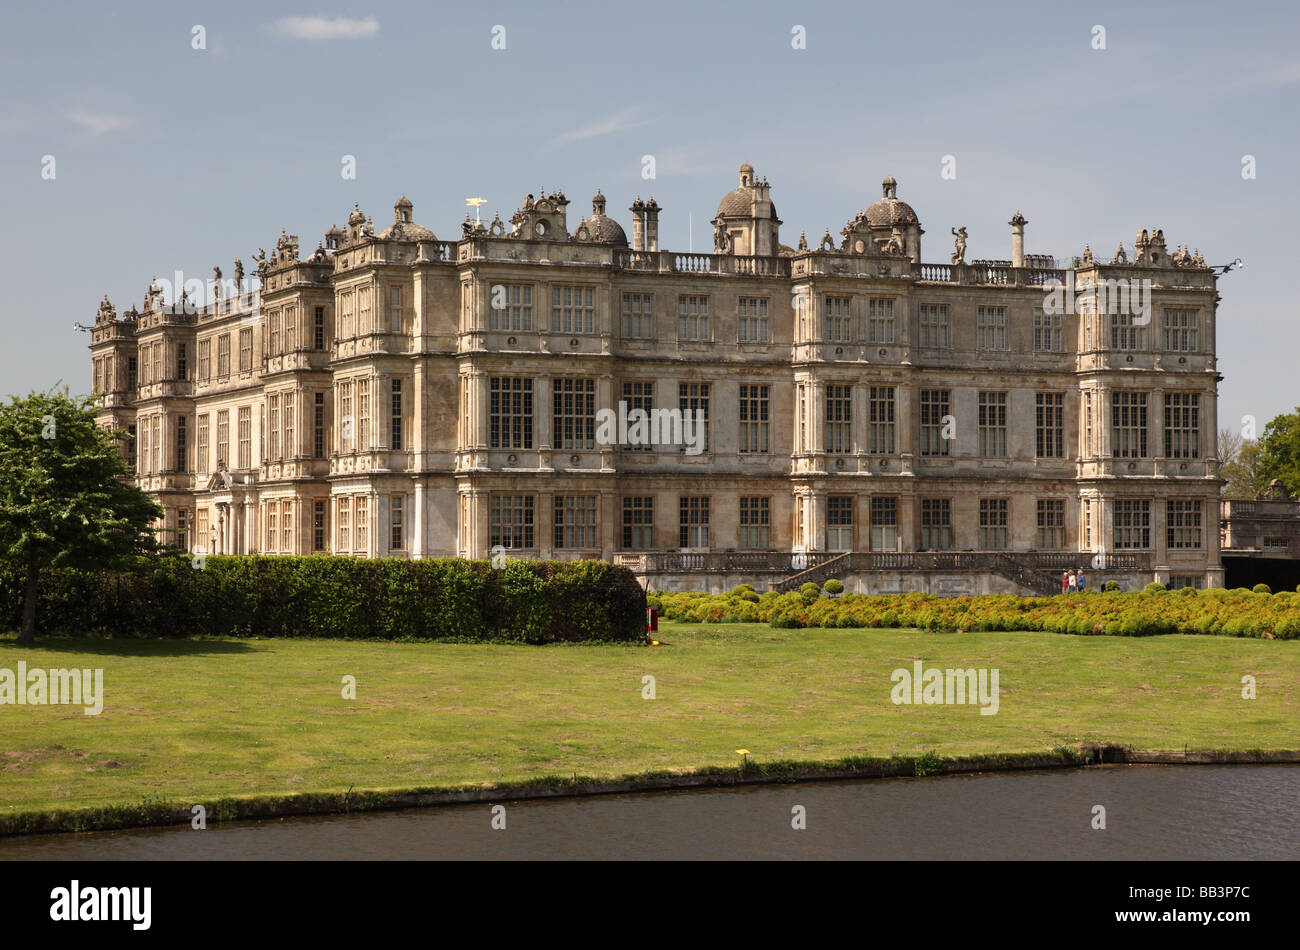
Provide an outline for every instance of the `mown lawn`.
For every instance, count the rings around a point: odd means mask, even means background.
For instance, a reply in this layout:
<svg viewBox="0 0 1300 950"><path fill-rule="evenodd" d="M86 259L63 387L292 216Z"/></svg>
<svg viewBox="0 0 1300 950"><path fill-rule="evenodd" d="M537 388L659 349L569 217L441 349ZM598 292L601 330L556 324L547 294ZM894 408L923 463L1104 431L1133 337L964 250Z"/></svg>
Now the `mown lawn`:
<svg viewBox="0 0 1300 950"><path fill-rule="evenodd" d="M154 796L179 802L202 802L225 796L497 783L553 775L603 777L650 770L737 764L736 748L749 748L752 760L830 760L845 756L1035 752L1082 741L1114 741L1145 749L1296 748L1300 741L1300 641L1171 636L1136 639L1031 633L934 634L907 630L771 629L762 625L662 624L663 647L619 646L542 647L321 640L116 641L48 638L29 650L0 638L0 667L103 667L106 703L100 717L85 716L80 707L0 705L0 809L8 812L127 803ZM1000 671L999 714L983 717L974 706L893 706L891 671L915 660L942 667L997 667ZM1240 680L1248 673L1257 678L1258 699L1243 700ZM343 676L356 677L357 699L341 698ZM642 699L644 675L655 676L656 699Z"/></svg>

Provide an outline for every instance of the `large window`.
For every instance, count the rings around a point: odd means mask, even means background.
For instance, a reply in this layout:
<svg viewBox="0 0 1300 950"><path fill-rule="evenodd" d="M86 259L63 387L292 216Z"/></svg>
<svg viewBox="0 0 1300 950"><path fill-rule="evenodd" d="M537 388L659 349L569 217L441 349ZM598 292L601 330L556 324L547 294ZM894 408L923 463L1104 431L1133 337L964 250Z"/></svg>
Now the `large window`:
<svg viewBox="0 0 1300 950"><path fill-rule="evenodd" d="M891 387L881 387L871 386L868 391L869 451L873 454L893 454L896 448L895 435L895 389Z"/></svg>
<svg viewBox="0 0 1300 950"><path fill-rule="evenodd" d="M341 554L350 553L352 549L351 544L351 514L352 500L350 496L338 496L337 501L336 523L338 535L336 553Z"/></svg>
<svg viewBox="0 0 1300 950"><path fill-rule="evenodd" d="M187 470L187 452L188 444L187 419L183 415L176 419L175 454L175 471L184 474Z"/></svg>
<svg viewBox="0 0 1300 950"><path fill-rule="evenodd" d="M1007 393L980 391L978 395L978 429L979 455L985 457L1007 457Z"/></svg>
<svg viewBox="0 0 1300 950"><path fill-rule="evenodd" d="M704 295L679 295L678 339L685 341L707 341L711 339L709 323L708 297Z"/></svg>
<svg viewBox="0 0 1300 950"><path fill-rule="evenodd" d="M351 380L338 382L338 400L340 416L339 444L341 453L350 453L354 451L355 441L355 421L353 417L353 384Z"/></svg>
<svg viewBox="0 0 1300 950"><path fill-rule="evenodd" d="M220 335L217 339L217 374L219 378L224 378L229 376L230 370L230 333Z"/></svg>
<svg viewBox="0 0 1300 950"><path fill-rule="evenodd" d="M977 307L977 350L1006 350L1006 312L1005 307Z"/></svg>
<svg viewBox="0 0 1300 950"><path fill-rule="evenodd" d="M210 340L206 339L198 342L198 378L205 381L211 378L210 347Z"/></svg>
<svg viewBox="0 0 1300 950"><path fill-rule="evenodd" d="M228 466L231 457L229 451L229 431L230 427L229 416L229 410L220 410L217 414L217 454L218 464Z"/></svg>
<svg viewBox="0 0 1300 950"><path fill-rule="evenodd" d="M1199 458L1199 393L1165 393L1164 398L1164 456L1173 459L1192 459Z"/></svg>
<svg viewBox="0 0 1300 950"><path fill-rule="evenodd" d="M921 499L921 551L939 551L951 549L952 544L951 513L951 503L949 499Z"/></svg>
<svg viewBox="0 0 1300 950"><path fill-rule="evenodd" d="M279 395L272 394L267 396L267 405L269 420L269 450L267 454L269 459L277 459L281 458L279 446L280 430L279 407Z"/></svg>
<svg viewBox="0 0 1300 950"><path fill-rule="evenodd" d="M629 440L631 440L635 426L632 420L632 415L636 410L645 413L644 437L628 443L622 447L627 451L651 452L655 449L651 442L650 421L652 417L654 394L654 383L649 381L624 381L623 386L623 400L629 420L628 431Z"/></svg>
<svg viewBox="0 0 1300 950"><path fill-rule="evenodd" d="M707 451L709 447L709 423L710 383L681 383L679 387L679 409L682 417L683 429L690 424L697 441L697 445L701 451ZM703 428L701 432L697 427L697 423ZM687 450L684 443L681 451Z"/></svg>
<svg viewBox="0 0 1300 950"><path fill-rule="evenodd" d="M1198 500L1166 500L1166 524L1167 546L1171 549L1200 549L1202 545L1202 502Z"/></svg>
<svg viewBox="0 0 1300 950"><path fill-rule="evenodd" d="M322 391L314 394L313 419L313 457L322 460L325 456L325 436L326 432L325 415L326 410L325 401L325 395Z"/></svg>
<svg viewBox="0 0 1300 950"><path fill-rule="evenodd" d="M595 445L595 380L587 378L558 378L553 380L553 439L555 448L568 450L581 449L593 449Z"/></svg>
<svg viewBox="0 0 1300 950"><path fill-rule="evenodd" d="M872 497L870 501L870 517L871 549L875 551L894 551L898 550L897 535L897 499L890 497Z"/></svg>
<svg viewBox="0 0 1300 950"><path fill-rule="evenodd" d="M1111 338L1111 349L1116 350L1140 350L1145 349L1145 327L1135 322L1135 316L1131 313L1116 313L1110 314Z"/></svg>
<svg viewBox="0 0 1300 950"><path fill-rule="evenodd" d="M533 329L533 302L531 285L510 284L491 286L489 326L490 330L516 331Z"/></svg>
<svg viewBox="0 0 1300 950"><path fill-rule="evenodd" d="M652 304L652 295L639 293L623 293L622 298L622 336L626 339L650 339L654 338Z"/></svg>
<svg viewBox="0 0 1300 950"><path fill-rule="evenodd" d="M531 449L533 429L533 379L524 377L491 377L489 384L489 423L490 449Z"/></svg>
<svg viewBox="0 0 1300 950"><path fill-rule="evenodd" d="M253 336L251 328L244 328L239 330L239 368L241 372L249 372L252 368L252 344Z"/></svg>
<svg viewBox="0 0 1300 950"><path fill-rule="evenodd" d="M945 418L950 415L950 395L948 390L921 390L920 395L919 410L921 443L919 452L923 456L946 456L950 454L950 440L944 437Z"/></svg>
<svg viewBox="0 0 1300 950"><path fill-rule="evenodd" d="M707 548L709 544L709 527L710 501L709 497L693 496L682 496L679 501L679 546L683 548Z"/></svg>
<svg viewBox="0 0 1300 950"><path fill-rule="evenodd" d="M1120 550L1149 549L1151 545L1150 526L1150 504L1149 500L1124 499L1116 499L1113 505L1113 536L1115 549Z"/></svg>
<svg viewBox="0 0 1300 950"><path fill-rule="evenodd" d="M1034 350L1041 352L1060 352L1063 348L1062 331L1063 315L1059 313L1046 313L1040 309L1035 309L1033 314L1034 326Z"/></svg>
<svg viewBox="0 0 1300 950"><path fill-rule="evenodd" d="M1037 504L1037 527L1036 542L1038 550L1057 550L1065 548L1065 501L1061 499L1038 499Z"/></svg>
<svg viewBox="0 0 1300 950"><path fill-rule="evenodd" d="M766 454L769 450L769 385L740 384L739 389L740 411L739 452L743 454Z"/></svg>
<svg viewBox="0 0 1300 950"><path fill-rule="evenodd" d="M1147 458L1147 394L1143 392L1117 391L1112 394L1112 449L1114 458Z"/></svg>
<svg viewBox="0 0 1300 950"><path fill-rule="evenodd" d="M534 498L530 495L491 495L489 510L490 546L511 549L530 549L534 547Z"/></svg>
<svg viewBox="0 0 1300 950"><path fill-rule="evenodd" d="M597 506L597 495L556 495L554 499L554 547L558 549L591 549L598 547L596 530Z"/></svg>
<svg viewBox="0 0 1300 950"><path fill-rule="evenodd" d="M948 324L948 305L920 305L919 346L925 348L945 348L949 347Z"/></svg>
<svg viewBox="0 0 1300 950"><path fill-rule="evenodd" d="M739 500L739 513L740 521L739 542L741 549L756 550L767 550L770 546L770 499L766 497L754 497L742 496Z"/></svg>
<svg viewBox="0 0 1300 950"><path fill-rule="evenodd" d="M852 315L852 297L826 296L824 300L824 339L829 342L852 342L853 338Z"/></svg>
<svg viewBox="0 0 1300 950"><path fill-rule="evenodd" d="M370 427L371 410L370 389L370 377L365 377L357 380L357 451L367 451L371 448Z"/></svg>
<svg viewBox="0 0 1300 950"><path fill-rule="evenodd" d="M295 439L296 419L295 394L291 392L283 394L282 413L283 435L283 453L286 458L293 458L298 454L298 450Z"/></svg>
<svg viewBox="0 0 1300 950"><path fill-rule="evenodd" d="M827 497L827 548L832 551L851 551L853 544L853 514L854 500L852 496L832 496Z"/></svg>
<svg viewBox="0 0 1300 950"><path fill-rule="evenodd" d="M1057 392L1039 392L1035 394L1036 404L1036 457L1041 458L1064 458L1064 419L1063 414L1064 394Z"/></svg>
<svg viewBox="0 0 1300 950"><path fill-rule="evenodd" d="M327 527L326 504L324 500L316 500L313 505L313 540L312 549L316 552L321 552L326 550Z"/></svg>
<svg viewBox="0 0 1300 950"><path fill-rule="evenodd" d="M653 496L630 496L623 498L622 505L623 514L622 523L622 548L633 550L648 550L653 548L654 500Z"/></svg>
<svg viewBox="0 0 1300 950"><path fill-rule="evenodd" d="M246 406L238 408L238 468L244 470L251 467L251 407Z"/></svg>
<svg viewBox="0 0 1300 950"><path fill-rule="evenodd" d="M391 332L401 333L403 328L403 288L393 286L390 290L389 323Z"/></svg>
<svg viewBox="0 0 1300 950"><path fill-rule="evenodd" d="M769 302L767 298L740 297L738 301L738 315L739 323L738 340L743 343L766 343L770 341L769 317L768 308Z"/></svg>
<svg viewBox="0 0 1300 950"><path fill-rule="evenodd" d="M895 339L894 300L890 299L870 298L868 302L868 342L875 343L893 343Z"/></svg>
<svg viewBox="0 0 1300 950"><path fill-rule="evenodd" d="M403 449L403 403L402 380L398 378L393 378L390 383L390 431L389 436L390 448L395 451Z"/></svg>
<svg viewBox="0 0 1300 950"><path fill-rule="evenodd" d="M826 386L825 452L839 454L851 453L853 449L851 422L852 389L851 385L830 384Z"/></svg>
<svg viewBox="0 0 1300 950"><path fill-rule="evenodd" d="M321 306L314 307L313 326L313 349L322 351L325 347L325 308Z"/></svg>
<svg viewBox="0 0 1300 950"><path fill-rule="evenodd" d="M1198 348L1197 341L1197 311L1185 310L1164 310L1163 315L1163 349L1167 351L1182 352L1196 352Z"/></svg>
<svg viewBox="0 0 1300 950"><path fill-rule="evenodd" d="M1008 500L1004 498L985 498L980 500L979 529L979 543L982 550L999 550L1007 548L1008 538Z"/></svg>
<svg viewBox="0 0 1300 950"><path fill-rule="evenodd" d="M210 414L204 413L199 415L197 421L196 470L200 475L209 472L210 460L209 451L210 447L209 438Z"/></svg>
<svg viewBox="0 0 1300 950"><path fill-rule="evenodd" d="M552 288L552 331L576 334L587 334L594 333L594 290L588 287L556 286Z"/></svg>

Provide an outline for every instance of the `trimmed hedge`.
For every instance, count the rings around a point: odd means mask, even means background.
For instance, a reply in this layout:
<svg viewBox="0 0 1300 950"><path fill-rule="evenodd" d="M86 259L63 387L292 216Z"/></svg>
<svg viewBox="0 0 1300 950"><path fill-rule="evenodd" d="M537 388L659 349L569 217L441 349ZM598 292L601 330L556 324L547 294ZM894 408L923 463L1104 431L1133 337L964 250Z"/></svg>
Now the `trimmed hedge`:
<svg viewBox="0 0 1300 950"><path fill-rule="evenodd" d="M138 559L128 571L47 570L41 573L37 620L40 633L97 633L126 637L248 636L380 639L506 639L533 643L644 639L645 595L630 570L595 560L566 562L510 560L497 571L488 562L459 559L365 559L325 556L207 556L204 568L195 570L188 555ZM18 629L22 607L22 572L16 564L0 562L0 629Z"/></svg>
<svg viewBox="0 0 1300 950"><path fill-rule="evenodd" d="M1198 634L1289 639L1300 637L1300 595L1287 592L1271 595L1242 590L1212 590L1169 592L1162 590L1120 593L1087 592L1059 596L1033 597L998 595L947 597L920 593L807 598L800 592L764 592L755 603L731 594L651 592L648 599L665 619L714 623L765 623L778 628L822 627L875 628L905 627L937 631L1042 631L1068 634L1138 636L1165 634Z"/></svg>

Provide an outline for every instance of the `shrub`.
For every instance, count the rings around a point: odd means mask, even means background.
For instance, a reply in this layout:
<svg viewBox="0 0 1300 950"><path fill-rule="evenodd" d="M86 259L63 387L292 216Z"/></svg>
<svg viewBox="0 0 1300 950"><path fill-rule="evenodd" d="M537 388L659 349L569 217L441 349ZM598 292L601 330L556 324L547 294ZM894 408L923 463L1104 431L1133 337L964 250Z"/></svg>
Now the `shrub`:
<svg viewBox="0 0 1300 950"><path fill-rule="evenodd" d="M1114 580L1107 580L1102 587L1103 592L1120 592L1120 585L1118 581Z"/></svg>
<svg viewBox="0 0 1300 950"><path fill-rule="evenodd" d="M1154 592L1162 592L1167 589L1164 585L1157 582L1151 582L1145 586L1144 591L1149 593Z"/></svg>
<svg viewBox="0 0 1300 950"><path fill-rule="evenodd" d="M134 561L129 571L53 569L42 573L38 617L40 629L51 632L98 633L122 637L252 636L333 638L512 639L531 643L603 639L636 641L644 636L645 597L631 572L601 561L551 562L512 560L501 570L492 570L487 562L449 558L412 561L321 556L208 556L203 570L194 569L188 556L168 555ZM0 629L16 627L21 604L17 565L0 561Z"/></svg>
<svg viewBox="0 0 1300 950"><path fill-rule="evenodd" d="M1252 588L1252 592L1258 594L1264 594L1271 595L1272 591L1268 584L1263 583L1259 583Z"/></svg>
<svg viewBox="0 0 1300 950"><path fill-rule="evenodd" d="M840 580L833 578L827 581L823 586L823 590L828 594L833 596L844 593L844 585Z"/></svg>
<svg viewBox="0 0 1300 950"><path fill-rule="evenodd" d="M816 601L820 596L820 589L816 583L808 582L802 585L800 589L800 594L802 599L805 604L810 604Z"/></svg>

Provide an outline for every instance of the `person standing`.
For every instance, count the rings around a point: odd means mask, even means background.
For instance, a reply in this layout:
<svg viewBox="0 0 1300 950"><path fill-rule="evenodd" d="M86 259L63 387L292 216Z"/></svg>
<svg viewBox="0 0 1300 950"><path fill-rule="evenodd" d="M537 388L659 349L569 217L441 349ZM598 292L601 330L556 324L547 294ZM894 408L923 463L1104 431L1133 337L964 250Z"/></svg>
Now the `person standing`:
<svg viewBox="0 0 1300 950"><path fill-rule="evenodd" d="M1061 582L1062 594L1064 595L1068 592L1069 584L1069 572L1063 572Z"/></svg>
<svg viewBox="0 0 1300 950"><path fill-rule="evenodd" d="M1086 589L1086 582L1083 570L1079 569L1077 573L1077 590L1083 593Z"/></svg>
<svg viewBox="0 0 1300 950"><path fill-rule="evenodd" d="M1069 570L1067 577L1068 592L1073 593L1077 591L1077 578L1074 570Z"/></svg>

